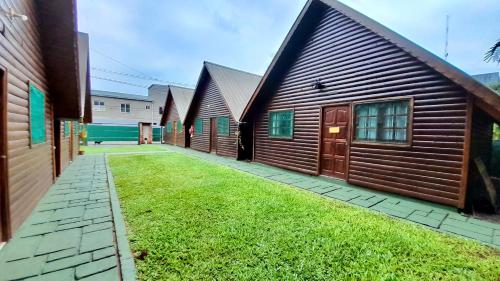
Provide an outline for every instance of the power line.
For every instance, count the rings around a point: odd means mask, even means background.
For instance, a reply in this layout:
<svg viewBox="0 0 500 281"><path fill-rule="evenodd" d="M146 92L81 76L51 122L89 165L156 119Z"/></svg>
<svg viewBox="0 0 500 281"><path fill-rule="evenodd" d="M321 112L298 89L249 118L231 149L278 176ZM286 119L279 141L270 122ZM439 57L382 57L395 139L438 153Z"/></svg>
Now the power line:
<svg viewBox="0 0 500 281"><path fill-rule="evenodd" d="M149 88L148 86L131 83L124 81L107 78L98 76L91 76L91 78L102 80L103 80L120 84L123 84L127 85L141 88L145 88L145 89Z"/></svg>
<svg viewBox="0 0 500 281"><path fill-rule="evenodd" d="M137 75L123 72L116 71L98 67L92 67L92 70L100 71L101 72L119 75L149 81L155 81L163 83L176 85L183 86L193 86L193 85L182 83L171 81L164 80L153 78L155 79L150 78L146 76Z"/></svg>

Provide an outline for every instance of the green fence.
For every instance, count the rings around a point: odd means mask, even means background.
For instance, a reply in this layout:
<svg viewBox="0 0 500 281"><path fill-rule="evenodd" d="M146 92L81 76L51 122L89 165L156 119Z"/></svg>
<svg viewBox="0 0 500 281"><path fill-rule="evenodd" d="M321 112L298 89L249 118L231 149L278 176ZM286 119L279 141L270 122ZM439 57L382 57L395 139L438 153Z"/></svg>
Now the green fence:
<svg viewBox="0 0 500 281"><path fill-rule="evenodd" d="M92 142L99 141L97 142L114 141L138 141L139 130L137 126L123 126L105 125L90 124L86 125L87 133L87 141ZM153 128L153 141L161 142L161 128Z"/></svg>

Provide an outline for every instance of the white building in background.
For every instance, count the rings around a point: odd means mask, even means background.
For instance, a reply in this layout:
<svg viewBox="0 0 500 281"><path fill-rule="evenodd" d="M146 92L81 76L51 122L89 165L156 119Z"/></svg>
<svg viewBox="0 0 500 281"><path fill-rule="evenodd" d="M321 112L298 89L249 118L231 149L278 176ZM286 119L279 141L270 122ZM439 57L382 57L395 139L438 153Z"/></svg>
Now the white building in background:
<svg viewBox="0 0 500 281"><path fill-rule="evenodd" d="M120 125L132 125L136 126L139 122L150 123L154 126L159 126L166 98L167 86L154 84L148 88L148 96L128 94L123 93L97 90L92 90L91 94L93 118L93 124Z"/></svg>

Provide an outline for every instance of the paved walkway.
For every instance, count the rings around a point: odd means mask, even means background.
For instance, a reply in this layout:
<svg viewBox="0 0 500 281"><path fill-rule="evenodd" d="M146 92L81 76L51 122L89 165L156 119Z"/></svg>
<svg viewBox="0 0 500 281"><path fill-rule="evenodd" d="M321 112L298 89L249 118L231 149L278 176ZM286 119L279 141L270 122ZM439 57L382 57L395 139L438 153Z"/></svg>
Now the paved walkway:
<svg viewBox="0 0 500 281"><path fill-rule="evenodd" d="M455 208L431 203L424 201L376 191L354 186L342 181L320 177L306 175L257 163L251 163L218 156L189 149L166 145L169 150L196 157L227 166L258 176L310 191L328 197L383 213L430 227L435 230L469 238L494 247L500 247L500 224L490 222L459 214Z"/></svg>
<svg viewBox="0 0 500 281"><path fill-rule="evenodd" d="M121 219L118 206L112 213L111 204L114 209L117 203L116 194L111 191L114 196L110 196L110 187L104 154L93 156L81 156L67 168L57 182L42 199L33 213L4 248L0 252L0 280L16 280L20 279L35 280L103 280L109 281L120 280L123 275L132 276L133 266L128 262L126 266L127 271L123 271L120 260L125 260L119 253L117 245L122 244L126 251L130 253L124 233L123 223L119 222L120 232L115 228L116 215Z"/></svg>

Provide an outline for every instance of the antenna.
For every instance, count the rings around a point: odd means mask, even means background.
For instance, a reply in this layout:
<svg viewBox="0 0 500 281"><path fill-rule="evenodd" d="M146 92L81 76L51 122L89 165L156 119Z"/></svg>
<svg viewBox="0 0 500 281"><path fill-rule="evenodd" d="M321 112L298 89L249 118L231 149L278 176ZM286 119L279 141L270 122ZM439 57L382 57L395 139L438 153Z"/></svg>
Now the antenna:
<svg viewBox="0 0 500 281"><path fill-rule="evenodd" d="M448 15L446 15L446 23L445 40L445 44L444 57L446 61L448 58L449 53L448 52L448 46L449 28L449 20L450 16Z"/></svg>

